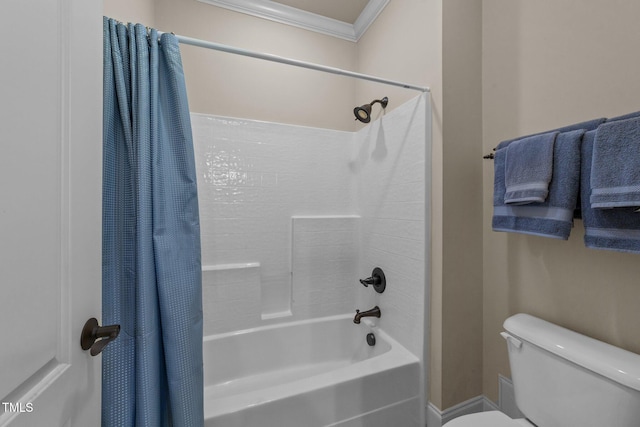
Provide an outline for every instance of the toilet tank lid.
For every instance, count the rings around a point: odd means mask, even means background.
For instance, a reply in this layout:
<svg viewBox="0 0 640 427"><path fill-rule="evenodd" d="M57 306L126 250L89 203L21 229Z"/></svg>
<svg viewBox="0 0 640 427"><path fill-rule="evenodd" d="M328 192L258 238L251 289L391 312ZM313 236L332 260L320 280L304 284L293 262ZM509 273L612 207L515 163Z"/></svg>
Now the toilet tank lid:
<svg viewBox="0 0 640 427"><path fill-rule="evenodd" d="M640 391L640 355L614 346L556 325L530 315L520 313L506 319L503 326L508 333L519 339L530 343L589 370L635 390Z"/></svg>

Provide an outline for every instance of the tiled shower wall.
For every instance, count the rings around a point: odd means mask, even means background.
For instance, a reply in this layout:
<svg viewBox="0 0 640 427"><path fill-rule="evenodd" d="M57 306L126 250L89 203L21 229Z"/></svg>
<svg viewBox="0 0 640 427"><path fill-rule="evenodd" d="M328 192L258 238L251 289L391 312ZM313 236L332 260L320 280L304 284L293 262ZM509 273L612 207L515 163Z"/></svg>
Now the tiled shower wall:
<svg viewBox="0 0 640 427"><path fill-rule="evenodd" d="M296 217L292 218L292 297L295 313L307 319L350 312L355 309L356 279L359 273L359 239L360 217L359 216Z"/></svg>
<svg viewBox="0 0 640 427"><path fill-rule="evenodd" d="M292 293L292 273L293 217L324 216L324 229L337 226L336 233L345 235L344 227L353 228L358 225L352 220L350 225L340 224L340 217L357 213L356 176L350 168L349 159L353 149L353 133L197 114L191 114L198 181L202 244L205 327L205 335L256 326L266 322L292 320L317 315L319 307L327 307L327 293L322 290L353 286L354 277L344 278L342 283L324 283L319 276L311 280L316 265L329 263L336 251L314 252L315 264L307 261L305 285L314 288ZM355 277L358 261L357 244L338 261L352 266ZM346 311L345 305L322 311L326 315ZM350 308L354 306L355 291L351 291L351 300L345 302ZM301 239L297 244L309 246L311 242ZM327 274L326 280L335 281L335 274ZM314 226L313 221L303 221L306 226ZM296 304L294 297L305 298ZM342 245L334 239L334 245Z"/></svg>
<svg viewBox="0 0 640 427"><path fill-rule="evenodd" d="M387 286L384 294L378 294L369 289L359 287L356 302L363 310L378 305L383 313L378 325L418 357L422 356L424 341L424 321L426 313L425 292L426 229L424 224L429 224L425 196L430 177L426 172L428 149L426 135L431 135L427 118L427 96L423 95L409 101L357 133L353 167L359 171L359 212L361 216L361 270L369 274L376 265L385 271Z"/></svg>
<svg viewBox="0 0 640 427"><path fill-rule="evenodd" d="M425 287L425 194L426 98L421 95L355 133L194 114L192 120L197 167L202 239L205 334L224 332L263 324L366 310L378 304L383 314L379 325L419 357L422 353ZM367 277L376 265L384 269L388 281L387 290L381 295L359 284L357 279Z"/></svg>

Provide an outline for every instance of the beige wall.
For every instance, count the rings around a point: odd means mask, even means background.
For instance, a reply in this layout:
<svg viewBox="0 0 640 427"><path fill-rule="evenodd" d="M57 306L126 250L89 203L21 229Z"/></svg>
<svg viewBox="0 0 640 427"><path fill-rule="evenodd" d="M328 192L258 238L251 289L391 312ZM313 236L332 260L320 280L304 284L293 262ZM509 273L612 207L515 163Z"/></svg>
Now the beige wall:
<svg viewBox="0 0 640 427"><path fill-rule="evenodd" d="M116 19L123 22L141 23L147 26L155 26L155 9L154 0L103 0L103 14L108 17Z"/></svg>
<svg viewBox="0 0 640 427"><path fill-rule="evenodd" d="M439 16L436 7L439 2L431 0L404 0L400 2L390 2L358 42L356 52L357 60L355 68L358 72L421 86L434 86L435 98L440 98L438 84L441 72L440 37L433 37L433 33L440 27ZM360 80L353 80L356 86L356 98L358 105L387 95L389 99L388 111L419 95L417 91ZM374 115L378 110L375 106Z"/></svg>
<svg viewBox="0 0 640 427"><path fill-rule="evenodd" d="M586 0L578 1L536 0L483 0L483 101L484 151L488 152L501 140L597 117L610 117L640 109L640 56L636 54L640 45L640 26L636 23L640 12L640 3L635 0ZM484 393L495 401L497 397L497 373L509 374L505 344L498 334L505 318L516 312L527 312L640 354L640 257L635 255L584 248L582 222L577 220L568 242L510 233L495 233L490 230L491 219L493 163L484 161L484 356L483 361Z"/></svg>
<svg viewBox="0 0 640 427"><path fill-rule="evenodd" d="M482 394L482 217L480 207L482 203L482 143L482 10L481 1L457 0L448 0L444 2L443 19L443 127L444 131L443 154L443 208L444 212L443 233L442 340L442 402L432 401L442 408L447 408Z"/></svg>

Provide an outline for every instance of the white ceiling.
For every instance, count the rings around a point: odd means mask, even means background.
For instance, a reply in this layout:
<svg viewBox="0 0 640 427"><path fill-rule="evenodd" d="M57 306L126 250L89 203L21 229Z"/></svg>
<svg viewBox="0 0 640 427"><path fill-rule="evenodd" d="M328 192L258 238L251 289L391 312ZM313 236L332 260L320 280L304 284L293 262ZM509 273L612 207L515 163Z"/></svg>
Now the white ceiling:
<svg viewBox="0 0 640 427"><path fill-rule="evenodd" d="M324 0L320 1L316 0L272 0L274 1L289 6L316 14L352 24L354 24L362 12L369 2L369 0Z"/></svg>
<svg viewBox="0 0 640 427"><path fill-rule="evenodd" d="M298 27L355 42L360 38L381 12L390 0L251 0L197 0L201 2L281 23Z"/></svg>

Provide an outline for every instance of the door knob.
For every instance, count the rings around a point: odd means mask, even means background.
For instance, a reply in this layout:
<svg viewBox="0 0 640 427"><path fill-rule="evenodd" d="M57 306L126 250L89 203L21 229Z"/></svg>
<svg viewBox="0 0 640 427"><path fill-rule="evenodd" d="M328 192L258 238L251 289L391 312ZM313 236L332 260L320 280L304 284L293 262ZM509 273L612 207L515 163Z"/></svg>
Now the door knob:
<svg viewBox="0 0 640 427"><path fill-rule="evenodd" d="M81 346L83 350L91 350L90 355L94 356L98 355L110 342L116 339L120 331L120 325L113 325L100 327L96 318L91 318L84 325L81 335Z"/></svg>

